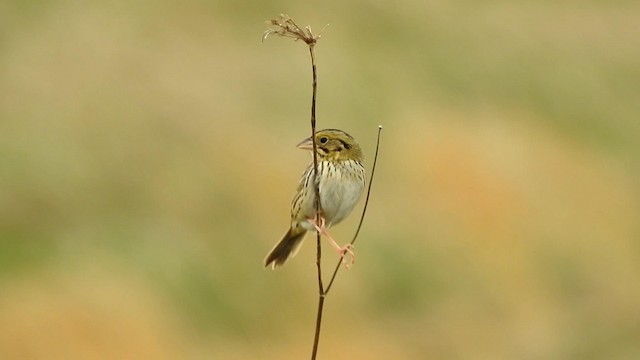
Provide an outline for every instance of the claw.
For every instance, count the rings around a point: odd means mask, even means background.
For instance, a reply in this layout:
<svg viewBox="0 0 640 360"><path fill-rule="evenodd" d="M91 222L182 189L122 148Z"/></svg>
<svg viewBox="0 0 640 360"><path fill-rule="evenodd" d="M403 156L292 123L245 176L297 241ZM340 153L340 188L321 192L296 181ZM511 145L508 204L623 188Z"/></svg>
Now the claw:
<svg viewBox="0 0 640 360"><path fill-rule="evenodd" d="M350 268L355 262L355 255L353 251L354 246L351 244L347 244L342 248L340 250L340 254L342 261L346 268ZM350 260L351 261L346 261L346 255L349 254Z"/></svg>

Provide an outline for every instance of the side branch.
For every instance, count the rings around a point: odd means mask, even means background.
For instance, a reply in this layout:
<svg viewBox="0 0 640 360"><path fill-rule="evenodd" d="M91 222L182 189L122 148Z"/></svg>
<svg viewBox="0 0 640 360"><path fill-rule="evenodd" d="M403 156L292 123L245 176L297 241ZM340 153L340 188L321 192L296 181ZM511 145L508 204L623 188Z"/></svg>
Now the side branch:
<svg viewBox="0 0 640 360"><path fill-rule="evenodd" d="M380 124L378 127L376 146L373 163L366 196L364 205L363 209L358 226L353 238L350 243L350 245L353 245L357 239L363 223L368 205L373 181L377 162L379 149L382 127ZM331 278L326 288L322 293L326 296L330 290L333 284L337 274L341 266L342 260L339 260L335 268Z"/></svg>

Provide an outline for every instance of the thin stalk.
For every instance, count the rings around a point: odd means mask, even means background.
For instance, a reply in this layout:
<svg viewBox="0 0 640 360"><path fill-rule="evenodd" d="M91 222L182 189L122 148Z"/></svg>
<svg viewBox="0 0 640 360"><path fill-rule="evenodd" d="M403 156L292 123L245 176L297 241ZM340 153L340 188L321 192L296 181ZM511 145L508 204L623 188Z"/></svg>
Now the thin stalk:
<svg viewBox="0 0 640 360"><path fill-rule="evenodd" d="M315 62L314 47L314 43L308 43L311 58L312 68L312 94L311 117L311 122L314 169L313 181L315 194L316 223L320 224L320 203L319 184L316 180L318 171L317 148L315 133L316 133L316 105L317 83L317 70ZM316 237L317 253L316 260L319 297L314 338L311 359L314 360L316 359L319 342L324 302L325 298L321 264L321 237L320 232L316 232Z"/></svg>
<svg viewBox="0 0 640 360"><path fill-rule="evenodd" d="M357 229L350 243L352 245L354 244L358 236L362 226L365 216L369 201L373 180L377 162L382 126L379 126L378 129L376 145L375 153L369 182L364 206ZM330 290L333 284L337 274L340 268L342 263L342 259L340 259L337 264L332 275L331 279L323 293L326 296Z"/></svg>

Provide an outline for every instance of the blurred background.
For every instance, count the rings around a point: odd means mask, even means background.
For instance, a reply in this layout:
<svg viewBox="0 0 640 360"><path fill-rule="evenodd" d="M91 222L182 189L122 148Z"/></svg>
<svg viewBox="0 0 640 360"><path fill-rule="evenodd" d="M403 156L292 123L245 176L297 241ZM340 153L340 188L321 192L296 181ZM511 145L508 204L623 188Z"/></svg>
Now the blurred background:
<svg viewBox="0 0 640 360"><path fill-rule="evenodd" d="M384 126L377 172L365 224L356 247L357 263L339 276L327 300L319 359L639 359L640 351L640 3L628 1L323 1L144 1L11 0L0 2L0 359L305 359L311 351L317 298L314 241L310 236L297 256L278 271L264 270L261 260L288 228L290 199L310 156L294 148L307 135L312 74L305 44L275 37L259 43L267 20L284 12L317 31L330 22L316 50L319 75L318 126L344 129L361 142L371 166L378 124ZM349 242L359 219L353 216L331 232L341 242ZM327 270L338 261L332 251L325 252Z"/></svg>

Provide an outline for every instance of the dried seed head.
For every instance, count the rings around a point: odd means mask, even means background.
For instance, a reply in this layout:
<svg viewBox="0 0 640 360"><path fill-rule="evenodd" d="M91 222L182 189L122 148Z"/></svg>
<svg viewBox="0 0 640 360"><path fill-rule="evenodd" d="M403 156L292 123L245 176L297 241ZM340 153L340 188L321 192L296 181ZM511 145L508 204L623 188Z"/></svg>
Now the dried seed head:
<svg viewBox="0 0 640 360"><path fill-rule="evenodd" d="M287 14L280 14L279 17L266 22L272 27L268 29L263 33L262 42L271 35L293 38L295 40L301 40L312 47L320 37L320 35L314 36L309 25L301 29Z"/></svg>

